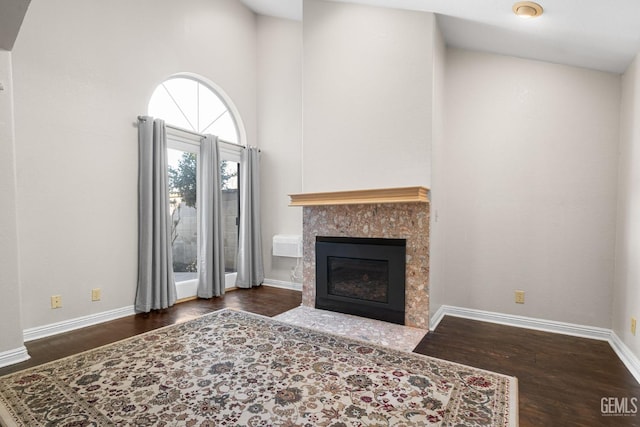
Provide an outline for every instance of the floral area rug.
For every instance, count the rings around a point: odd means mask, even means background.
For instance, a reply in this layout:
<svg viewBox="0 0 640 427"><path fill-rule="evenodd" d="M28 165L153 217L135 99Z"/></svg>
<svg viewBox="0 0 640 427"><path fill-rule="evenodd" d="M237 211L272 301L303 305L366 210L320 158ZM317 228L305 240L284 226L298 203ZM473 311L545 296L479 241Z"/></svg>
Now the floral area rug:
<svg viewBox="0 0 640 427"><path fill-rule="evenodd" d="M253 314L226 309L187 322L171 326L0 378L0 423L6 426L130 426L433 426L517 426L517 383L515 378L416 354L394 350L285 323Z"/></svg>

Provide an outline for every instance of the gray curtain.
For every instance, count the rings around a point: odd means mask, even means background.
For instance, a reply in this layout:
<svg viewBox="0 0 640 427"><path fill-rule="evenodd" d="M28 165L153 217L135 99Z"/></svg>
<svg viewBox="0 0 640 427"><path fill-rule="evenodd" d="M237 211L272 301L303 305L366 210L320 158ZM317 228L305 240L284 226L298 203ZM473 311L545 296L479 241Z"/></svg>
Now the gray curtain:
<svg viewBox="0 0 640 427"><path fill-rule="evenodd" d="M218 142L218 137L207 135L201 142L200 150L199 189L200 205L199 209L200 229L199 277L197 295L201 298L210 298L223 295L225 291L224 242L222 219L222 208L221 177Z"/></svg>
<svg viewBox="0 0 640 427"><path fill-rule="evenodd" d="M264 280L264 273L262 253L262 246L260 214L260 188L259 184L260 170L259 166L260 152L257 148L247 147L242 153L240 171L240 220L237 265L238 272L236 286L240 288L249 288L261 285Z"/></svg>
<svg viewBox="0 0 640 427"><path fill-rule="evenodd" d="M142 312L166 308L176 303L176 288L173 272L170 230L167 151L166 132L164 121L150 117L138 117L139 159L139 195L138 218L139 229L138 236L139 257L138 272L138 282L135 303L135 310Z"/></svg>

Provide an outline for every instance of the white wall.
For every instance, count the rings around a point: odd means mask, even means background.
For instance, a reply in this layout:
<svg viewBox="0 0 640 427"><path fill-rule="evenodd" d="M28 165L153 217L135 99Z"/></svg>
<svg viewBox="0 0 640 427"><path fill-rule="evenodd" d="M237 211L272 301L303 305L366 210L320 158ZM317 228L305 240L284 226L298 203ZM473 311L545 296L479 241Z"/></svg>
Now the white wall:
<svg viewBox="0 0 640 427"><path fill-rule="evenodd" d="M258 47L258 145L262 149L261 168L263 245L265 273L266 278L289 282L291 278L291 270L296 264L296 258L272 257L272 238L274 234L302 234L302 208L288 207L289 199L288 194L298 193L302 192L302 27L302 22L259 16L257 21Z"/></svg>
<svg viewBox="0 0 640 427"><path fill-rule="evenodd" d="M15 101L15 169L9 115L12 107L6 92L0 92L0 188L10 207L17 172L17 220L11 209L0 211L0 237L10 243L0 249L0 285L8 297L0 302L1 353L7 335L9 347L21 345L19 281L21 274L23 327L28 328L132 305L137 277L137 151L135 116L146 112L148 100L155 86L171 74L186 71L200 74L222 87L240 109L250 144L263 148L263 219L267 278L288 281L293 261L270 257L272 234L301 232L301 210L287 207L287 193L419 185L432 186L431 308L446 304L605 327L611 327L619 100L620 76L533 61L458 50L445 52L432 14L313 0L304 0L304 24L254 15L236 0L151 1L33 0L12 54L0 54L0 82L13 64ZM632 259L636 259L635 223L634 160L638 121L633 118L637 93L638 64L625 74L623 136L620 182L618 262L613 313L615 330L638 355L637 338L624 335L639 296ZM62 294L63 309L50 310L49 296ZM513 304L514 289L526 290L526 305ZM103 301L90 303L90 288L103 288Z"/></svg>
<svg viewBox="0 0 640 427"><path fill-rule="evenodd" d="M611 324L611 293L614 270L614 248L616 211L617 161L620 79L617 75L503 56L451 49L447 53L447 71L445 119L446 144L440 169L445 183L445 200L439 211L440 227L444 227L444 266L446 279L443 304L609 328ZM526 304L514 304L515 289L526 291Z"/></svg>
<svg viewBox="0 0 640 427"><path fill-rule="evenodd" d="M177 72L191 72L202 75L219 85L233 100L243 119L250 144L256 145L256 44L255 15L237 0L191 0L178 2L167 0L114 1L32 0L13 51L18 199L18 223L20 235L24 327L28 328L133 305L137 279L137 131L133 124L137 115L146 113L149 99L155 87L167 77ZM63 309L51 310L49 300L52 294L63 295ZM102 287L102 301L91 303L89 290ZM14 319L1 311L0 324Z"/></svg>
<svg viewBox="0 0 640 427"><path fill-rule="evenodd" d="M304 98L303 191L308 192L397 187L419 185L430 186L432 122L432 61L434 14L397 10L318 0L303 0L304 76L303 90Z"/></svg>
<svg viewBox="0 0 640 427"><path fill-rule="evenodd" d="M630 320L632 316L640 320L640 244L640 77L640 55L638 55L622 77L621 128L619 158L619 187L616 252L616 272L613 292L612 327L615 332L633 353L640 359L640 330L633 336L630 330Z"/></svg>
<svg viewBox="0 0 640 427"><path fill-rule="evenodd" d="M0 194L2 198L2 206L0 210L0 283L0 328L0 354L23 347L19 267L19 257L16 214L16 188L14 140L13 87L11 66L12 56L10 52L0 50L0 82L4 89L0 91Z"/></svg>
<svg viewBox="0 0 640 427"><path fill-rule="evenodd" d="M443 164L442 156L445 142L444 115L446 64L446 47L438 25L433 28L434 33L433 64L433 118L431 156L432 163L431 167L430 216L430 237L429 310L430 316L434 315L443 303L444 293L444 287L446 282L445 271L443 267L445 238L444 230L439 223L439 207L445 196L445 184L442 180L443 174L441 168Z"/></svg>

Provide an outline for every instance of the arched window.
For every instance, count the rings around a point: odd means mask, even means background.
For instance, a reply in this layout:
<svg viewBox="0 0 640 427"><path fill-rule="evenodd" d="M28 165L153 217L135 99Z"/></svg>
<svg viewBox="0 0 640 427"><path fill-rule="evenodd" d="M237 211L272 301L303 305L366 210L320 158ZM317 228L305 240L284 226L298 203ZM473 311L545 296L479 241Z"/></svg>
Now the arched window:
<svg viewBox="0 0 640 427"><path fill-rule="evenodd" d="M166 80L156 88L149 102L149 115L163 119L168 124L202 134L210 134L218 136L222 140L233 143L240 143L237 120L222 96L209 85L203 81L191 76L175 76Z"/></svg>
<svg viewBox="0 0 640 427"><path fill-rule="evenodd" d="M200 134L213 134L221 140L220 148L224 228L225 268L227 275L227 287L235 286L236 259L238 243L239 198L238 179L241 146L236 144L243 142L243 129L239 115L229 99L220 88L194 75L177 75L169 78L156 87L150 99L148 110L150 116L163 119L168 126L167 131L170 212L172 224L171 233L174 272L179 299L196 295L197 282L199 225L196 217L199 204L198 175Z"/></svg>

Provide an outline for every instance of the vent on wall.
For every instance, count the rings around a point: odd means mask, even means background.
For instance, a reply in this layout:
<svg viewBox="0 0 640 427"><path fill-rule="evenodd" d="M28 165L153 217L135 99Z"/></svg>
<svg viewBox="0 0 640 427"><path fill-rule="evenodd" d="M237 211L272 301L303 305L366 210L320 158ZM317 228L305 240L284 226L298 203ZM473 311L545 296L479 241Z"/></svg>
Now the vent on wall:
<svg viewBox="0 0 640 427"><path fill-rule="evenodd" d="M273 256L285 257L302 258L302 235L273 235Z"/></svg>

